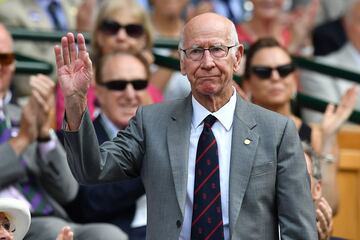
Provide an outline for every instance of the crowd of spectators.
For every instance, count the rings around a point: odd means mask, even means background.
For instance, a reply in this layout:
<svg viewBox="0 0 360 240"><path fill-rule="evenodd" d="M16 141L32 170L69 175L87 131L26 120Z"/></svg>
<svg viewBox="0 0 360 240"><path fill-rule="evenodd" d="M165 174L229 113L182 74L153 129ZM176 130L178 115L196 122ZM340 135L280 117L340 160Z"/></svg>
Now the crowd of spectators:
<svg viewBox="0 0 360 240"><path fill-rule="evenodd" d="M90 186L80 185L73 176L68 165L62 143L63 136L61 130L64 117L64 97L56 77L56 70L47 75L35 73L33 75L16 73L15 53L51 63L55 66L54 43L13 39L8 31L17 28L35 31L87 32L91 36L90 55L93 72L87 96L87 110L93 122L99 144L116 137L118 131L126 128L139 106L185 98L191 91L190 82L182 72L156 65L153 53L179 59L179 50L154 47L154 41L161 39L179 41L185 23L197 15L207 12L215 12L229 18L235 25L239 42L246 47L246 55L237 74L243 76L243 82L235 87L245 100L283 115L293 120L303 142L311 184L318 229L319 239L330 239L334 217L340 208L338 183L336 179L339 162L339 148L336 138L340 127L345 124L354 109L360 111L360 92L357 85L349 81L298 68L290 55L309 57L318 62L360 73L360 0L354 0L236 0L52 0L0 0L0 170L0 198L15 198L25 204L31 211L31 224L24 239L54 239L63 240L80 239L120 239L141 240L146 238L147 211L144 185L140 177L128 180ZM323 113L308 109L295 112L292 106L298 91L328 101L329 105ZM6 213L2 214L0 208L0 228L5 228ZM201 49L212 54L216 49Z"/></svg>

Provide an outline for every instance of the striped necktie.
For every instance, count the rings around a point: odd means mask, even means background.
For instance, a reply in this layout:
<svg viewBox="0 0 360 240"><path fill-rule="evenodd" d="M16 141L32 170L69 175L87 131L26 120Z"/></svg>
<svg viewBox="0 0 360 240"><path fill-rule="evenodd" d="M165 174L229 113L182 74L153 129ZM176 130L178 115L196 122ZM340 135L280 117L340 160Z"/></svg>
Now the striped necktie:
<svg viewBox="0 0 360 240"><path fill-rule="evenodd" d="M211 129L212 125L218 120L214 116L208 115L204 120L204 127L199 139L197 150L195 168L195 175L194 194L193 209L191 233L191 239L194 240L220 240L224 239L224 235L221 204L221 198L219 174L219 167L218 152L216 140Z"/></svg>

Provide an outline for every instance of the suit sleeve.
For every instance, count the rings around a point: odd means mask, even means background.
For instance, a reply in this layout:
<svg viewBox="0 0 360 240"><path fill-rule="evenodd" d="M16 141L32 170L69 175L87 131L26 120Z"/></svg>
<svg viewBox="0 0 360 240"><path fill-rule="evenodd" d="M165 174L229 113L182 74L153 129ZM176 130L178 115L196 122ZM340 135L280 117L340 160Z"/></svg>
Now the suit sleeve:
<svg viewBox="0 0 360 240"><path fill-rule="evenodd" d="M37 153L37 164L39 165L41 173L40 176L40 180L43 186L49 194L61 204L67 203L74 199L77 193L78 189L78 184L72 174L69 168L68 164L66 160L66 154L61 144L57 138L53 140L57 141L54 149L53 149L44 156L43 160L38 150Z"/></svg>
<svg viewBox="0 0 360 240"><path fill-rule="evenodd" d="M139 176L141 163L144 153L144 139L142 131L142 107L137 110L136 119L131 120L128 127L124 130L119 132L118 136L111 141L107 141L99 147L98 141L88 111L84 113L79 131L73 132L64 131L64 142L70 168L73 174L78 181L83 184L89 184L103 182L107 182Z"/></svg>
<svg viewBox="0 0 360 240"><path fill-rule="evenodd" d="M310 180L306 168L306 163L304 157L304 153L294 123L290 120L288 120L283 132L283 136L278 147L278 164L277 169L276 192L281 239L283 240L298 239L317 239L317 234L315 218L315 212L310 190Z"/></svg>
<svg viewBox="0 0 360 240"><path fill-rule="evenodd" d="M1 172L0 177L0 188L4 187L14 182L17 182L19 178L20 179L26 177L26 169L21 163L20 159L16 154L11 146L8 142L7 142L0 144L0 168Z"/></svg>

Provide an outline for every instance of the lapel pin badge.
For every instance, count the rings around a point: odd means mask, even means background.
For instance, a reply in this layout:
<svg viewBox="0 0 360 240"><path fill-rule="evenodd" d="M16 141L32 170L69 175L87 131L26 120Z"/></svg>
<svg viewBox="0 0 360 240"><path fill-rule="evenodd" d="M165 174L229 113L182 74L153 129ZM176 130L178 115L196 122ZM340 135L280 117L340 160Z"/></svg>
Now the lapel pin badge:
<svg viewBox="0 0 360 240"><path fill-rule="evenodd" d="M245 145L249 145L251 142L251 140L247 139L245 139L244 142Z"/></svg>

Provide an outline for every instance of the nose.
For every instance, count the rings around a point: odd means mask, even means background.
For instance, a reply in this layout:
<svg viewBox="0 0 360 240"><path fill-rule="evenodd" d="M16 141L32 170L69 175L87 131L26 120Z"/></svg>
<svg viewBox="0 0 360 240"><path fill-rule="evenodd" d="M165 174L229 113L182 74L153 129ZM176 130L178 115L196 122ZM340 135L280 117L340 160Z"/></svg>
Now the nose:
<svg viewBox="0 0 360 240"><path fill-rule="evenodd" d="M127 34L126 33L125 28L120 28L118 31L116 36L118 37L116 38L123 40L127 38Z"/></svg>
<svg viewBox="0 0 360 240"><path fill-rule="evenodd" d="M127 84L127 85L124 91L125 96L129 99L133 99L136 98L137 91L133 88L132 84Z"/></svg>
<svg viewBox="0 0 360 240"><path fill-rule="evenodd" d="M276 81L281 80L281 78L278 71L276 69L272 69L271 76L271 80L275 80Z"/></svg>
<svg viewBox="0 0 360 240"><path fill-rule="evenodd" d="M0 229L0 240L9 240L13 239L12 236L12 234L5 229L3 229L5 228L1 226Z"/></svg>
<svg viewBox="0 0 360 240"><path fill-rule="evenodd" d="M215 63L213 57L211 55L209 50L205 50L204 53L202 60L201 58L202 63L202 67L205 69L210 69L214 67L215 65Z"/></svg>

